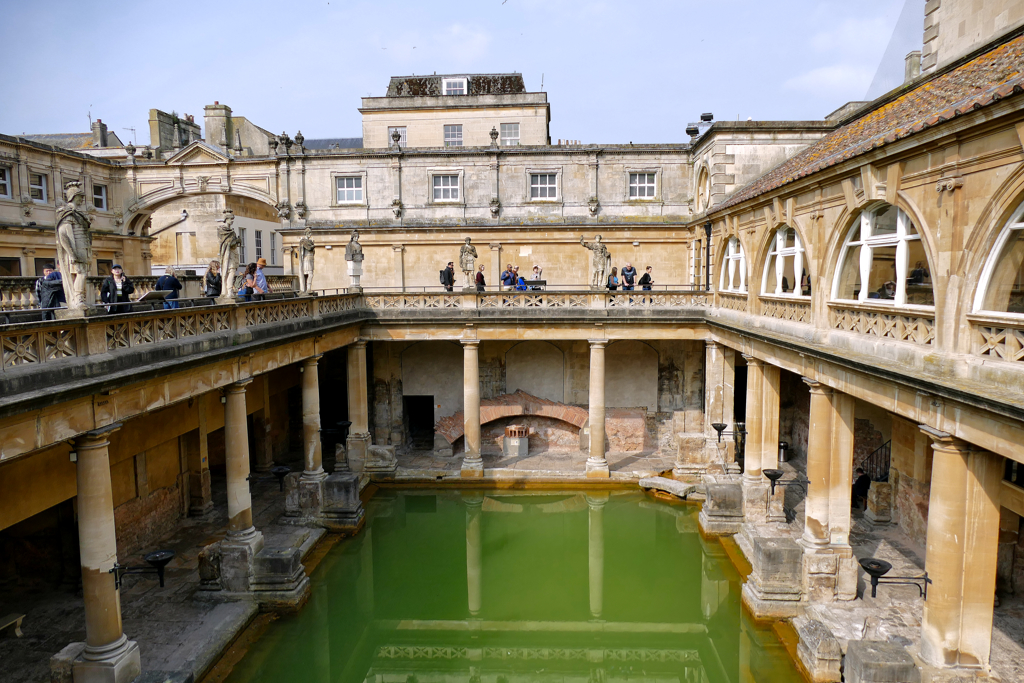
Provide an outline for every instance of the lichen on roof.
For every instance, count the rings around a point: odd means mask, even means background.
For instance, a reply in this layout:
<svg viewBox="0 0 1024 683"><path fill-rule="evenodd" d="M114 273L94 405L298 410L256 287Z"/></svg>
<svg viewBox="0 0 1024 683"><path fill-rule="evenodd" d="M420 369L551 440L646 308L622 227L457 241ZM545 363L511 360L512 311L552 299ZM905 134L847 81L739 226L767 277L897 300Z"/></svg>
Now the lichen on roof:
<svg viewBox="0 0 1024 683"><path fill-rule="evenodd" d="M466 78L468 83L467 95L517 94L526 92L525 84L522 75L517 73L505 74L465 74L391 77L386 97L410 97L443 96L443 78Z"/></svg>

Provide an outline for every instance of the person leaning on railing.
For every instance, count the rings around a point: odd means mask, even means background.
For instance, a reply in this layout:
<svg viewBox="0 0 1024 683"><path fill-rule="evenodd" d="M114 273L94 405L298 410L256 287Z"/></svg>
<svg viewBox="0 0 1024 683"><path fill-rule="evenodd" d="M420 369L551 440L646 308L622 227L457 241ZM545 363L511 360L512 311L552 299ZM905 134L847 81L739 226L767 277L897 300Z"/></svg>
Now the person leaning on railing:
<svg viewBox="0 0 1024 683"><path fill-rule="evenodd" d="M207 297L216 298L221 295L222 285L222 277L220 273L220 262L215 259L210 261L208 268L202 279L204 294Z"/></svg>
<svg viewBox="0 0 1024 683"><path fill-rule="evenodd" d="M103 282L101 286L101 301L106 304L109 313L126 313L131 311L130 296L135 290L133 283L123 274L122 265L114 264L111 269L111 273Z"/></svg>

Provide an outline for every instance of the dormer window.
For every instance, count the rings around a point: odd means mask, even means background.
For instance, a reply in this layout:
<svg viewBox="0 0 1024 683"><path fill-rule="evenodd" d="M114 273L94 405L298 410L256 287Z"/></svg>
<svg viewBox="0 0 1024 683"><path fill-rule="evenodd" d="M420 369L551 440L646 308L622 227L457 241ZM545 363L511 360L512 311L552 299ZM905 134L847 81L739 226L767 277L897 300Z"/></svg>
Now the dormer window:
<svg viewBox="0 0 1024 683"><path fill-rule="evenodd" d="M456 95L463 95L467 94L467 78L445 78L443 81L443 91L445 96Z"/></svg>

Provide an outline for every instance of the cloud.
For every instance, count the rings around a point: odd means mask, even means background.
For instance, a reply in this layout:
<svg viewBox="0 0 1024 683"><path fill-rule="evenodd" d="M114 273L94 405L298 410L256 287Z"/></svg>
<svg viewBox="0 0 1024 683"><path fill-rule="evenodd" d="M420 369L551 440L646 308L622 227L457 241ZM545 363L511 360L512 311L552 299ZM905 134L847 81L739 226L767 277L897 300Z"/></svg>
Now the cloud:
<svg viewBox="0 0 1024 683"><path fill-rule="evenodd" d="M835 64L816 68L789 79L783 83L783 89L814 94L818 97L840 97L853 98L864 92L870 83L874 70L863 65L841 64Z"/></svg>

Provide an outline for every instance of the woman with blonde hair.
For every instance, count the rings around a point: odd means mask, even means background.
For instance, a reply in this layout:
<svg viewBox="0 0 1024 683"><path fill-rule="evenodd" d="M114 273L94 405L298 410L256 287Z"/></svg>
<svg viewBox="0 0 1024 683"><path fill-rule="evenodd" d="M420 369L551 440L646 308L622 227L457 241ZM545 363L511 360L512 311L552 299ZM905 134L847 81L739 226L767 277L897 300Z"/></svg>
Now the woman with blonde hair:
<svg viewBox="0 0 1024 683"><path fill-rule="evenodd" d="M216 298L221 296L223 279L220 273L220 261L215 259L210 261L207 272L203 275L203 288L205 297Z"/></svg>

